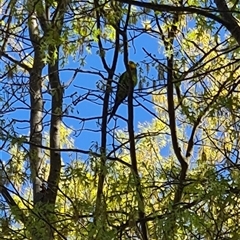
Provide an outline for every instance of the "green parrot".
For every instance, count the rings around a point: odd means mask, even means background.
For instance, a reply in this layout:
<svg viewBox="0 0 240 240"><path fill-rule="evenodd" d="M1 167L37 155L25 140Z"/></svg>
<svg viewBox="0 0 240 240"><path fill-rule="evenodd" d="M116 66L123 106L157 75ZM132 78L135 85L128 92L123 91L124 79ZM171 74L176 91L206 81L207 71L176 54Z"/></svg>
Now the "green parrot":
<svg viewBox="0 0 240 240"><path fill-rule="evenodd" d="M128 71L126 71L120 76L118 84L117 89L114 106L113 107L108 121L108 123L115 114L120 104L125 100L128 95L130 86L130 84L129 84L131 79L130 78ZM129 61L128 65L131 72L131 76L133 81L133 89L137 84L138 80L137 79L137 66L133 61Z"/></svg>

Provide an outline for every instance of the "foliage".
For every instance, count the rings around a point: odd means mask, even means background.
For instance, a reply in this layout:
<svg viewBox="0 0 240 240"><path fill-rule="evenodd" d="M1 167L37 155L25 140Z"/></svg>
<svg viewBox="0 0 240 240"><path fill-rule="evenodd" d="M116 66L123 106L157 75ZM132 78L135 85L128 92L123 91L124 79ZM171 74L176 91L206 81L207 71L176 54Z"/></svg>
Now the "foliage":
<svg viewBox="0 0 240 240"><path fill-rule="evenodd" d="M232 1L215 0L214 4L209 1L154 1L150 2L118 0L114 1L1 1L0 30L1 84L0 107L0 144L1 148L0 163L0 239L144 239L240 239L238 204L240 188L239 173L239 99L240 67L238 59L240 46L239 6ZM128 60L137 61L139 88L130 93L114 117L108 122L120 74L128 70Z"/></svg>

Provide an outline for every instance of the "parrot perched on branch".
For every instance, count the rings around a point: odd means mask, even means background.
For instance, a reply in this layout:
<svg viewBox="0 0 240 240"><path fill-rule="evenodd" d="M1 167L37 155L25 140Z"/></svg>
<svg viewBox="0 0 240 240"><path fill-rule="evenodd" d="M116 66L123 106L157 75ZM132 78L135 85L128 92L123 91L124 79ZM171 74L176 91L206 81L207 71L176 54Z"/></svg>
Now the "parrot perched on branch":
<svg viewBox="0 0 240 240"><path fill-rule="evenodd" d="M135 62L129 61L128 65L131 72L131 77L130 74L129 75L128 71L126 71L120 76L117 88L117 90L114 105L111 111L111 113L108 121L108 123L115 114L120 104L125 100L129 93L130 87L130 82L132 78L133 84L133 89L137 84L138 80L137 79L137 66Z"/></svg>

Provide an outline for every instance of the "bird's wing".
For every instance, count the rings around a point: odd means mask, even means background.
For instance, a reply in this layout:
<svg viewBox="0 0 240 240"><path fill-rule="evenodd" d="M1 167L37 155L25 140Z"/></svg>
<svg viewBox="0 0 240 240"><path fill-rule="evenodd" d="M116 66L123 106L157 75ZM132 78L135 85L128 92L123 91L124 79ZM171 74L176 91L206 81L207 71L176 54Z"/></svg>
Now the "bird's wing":
<svg viewBox="0 0 240 240"><path fill-rule="evenodd" d="M126 98L128 93L129 83L128 73L126 72L124 72L120 77L117 88L116 97L116 101L114 102L119 102L119 101L121 102Z"/></svg>
<svg viewBox="0 0 240 240"><path fill-rule="evenodd" d="M109 116L108 123L111 119L115 114L119 106L124 100L127 97L128 93L128 74L129 73L125 72L120 76L119 81L117 87L117 89L115 98L114 105L111 111L110 118Z"/></svg>

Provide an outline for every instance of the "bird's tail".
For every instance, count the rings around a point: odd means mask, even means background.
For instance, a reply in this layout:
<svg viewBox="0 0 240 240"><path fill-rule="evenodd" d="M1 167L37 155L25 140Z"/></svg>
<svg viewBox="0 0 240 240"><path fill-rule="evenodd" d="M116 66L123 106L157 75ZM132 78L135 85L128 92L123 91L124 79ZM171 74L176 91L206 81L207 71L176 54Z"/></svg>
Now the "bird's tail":
<svg viewBox="0 0 240 240"><path fill-rule="evenodd" d="M109 117L108 122L109 123L111 119L115 114L120 104L121 103L117 102L112 109L111 113Z"/></svg>

